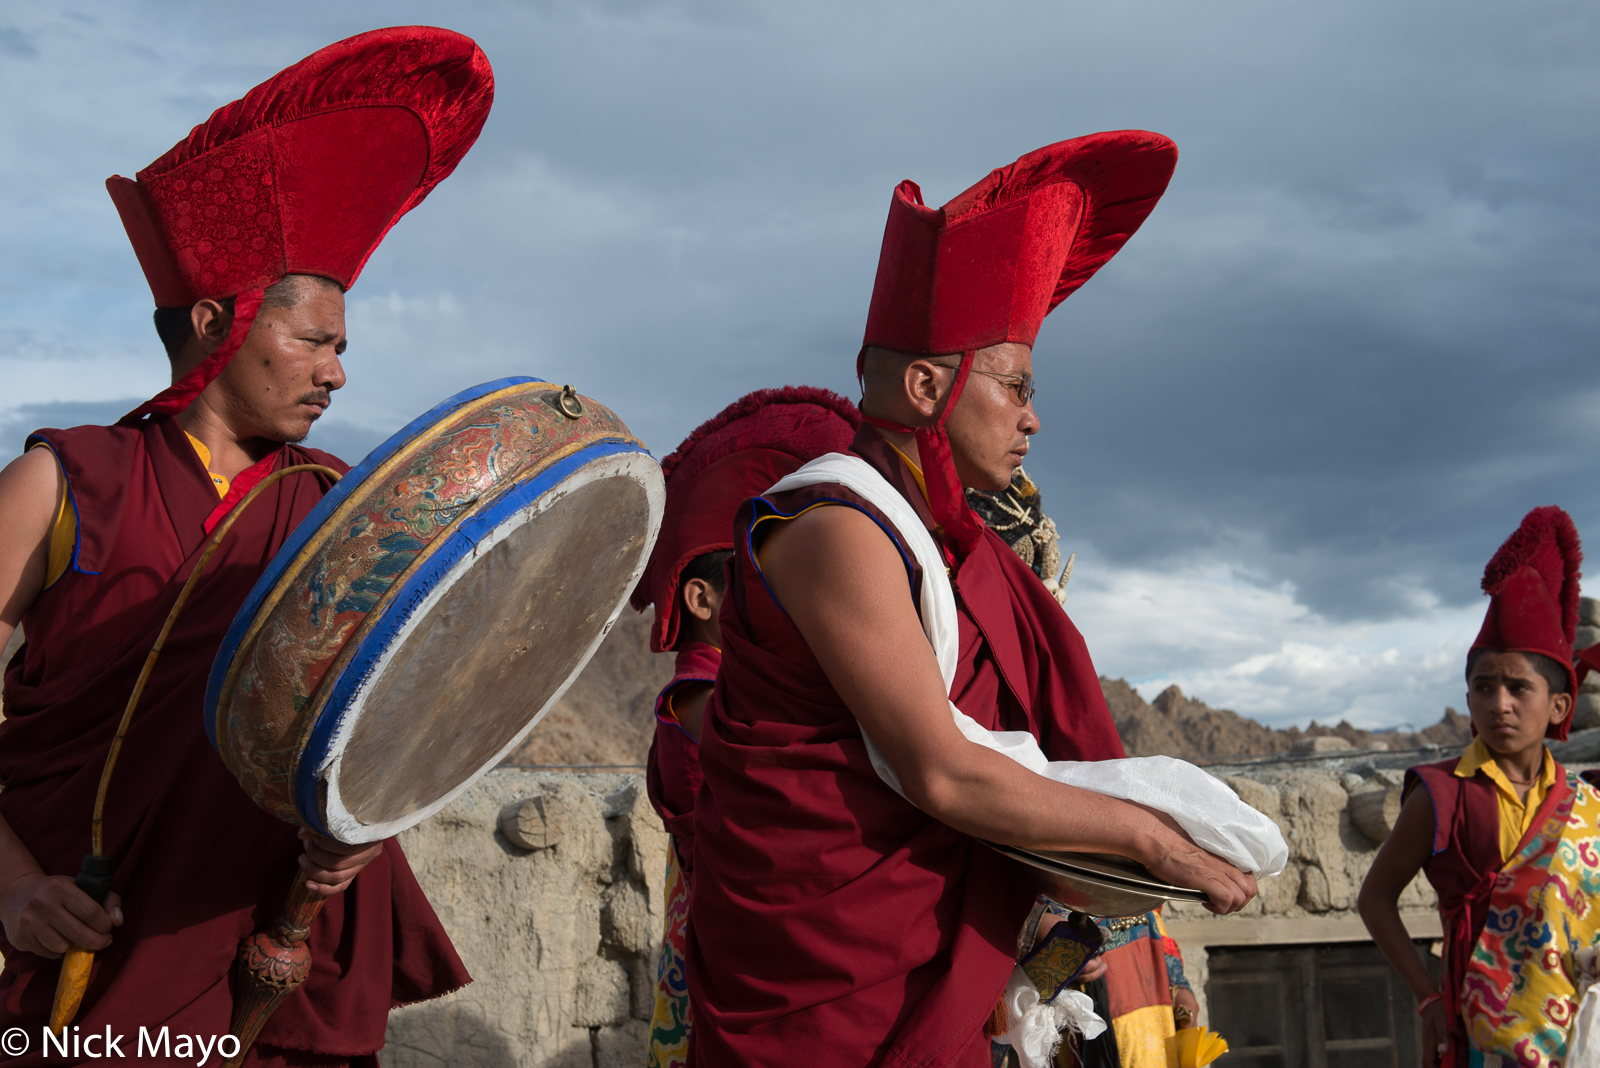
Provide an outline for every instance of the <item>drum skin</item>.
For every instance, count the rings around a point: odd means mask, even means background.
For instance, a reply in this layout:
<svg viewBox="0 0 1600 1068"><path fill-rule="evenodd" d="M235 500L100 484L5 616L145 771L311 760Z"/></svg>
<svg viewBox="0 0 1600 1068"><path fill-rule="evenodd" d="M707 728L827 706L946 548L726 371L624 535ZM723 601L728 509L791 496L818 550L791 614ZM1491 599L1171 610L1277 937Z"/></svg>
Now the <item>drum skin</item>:
<svg viewBox="0 0 1600 1068"><path fill-rule="evenodd" d="M576 418L561 411L559 385L514 377L466 390L412 422L341 479L293 533L247 598L223 642L209 678L205 710L207 735L248 795L272 814L351 844L386 838L438 811L519 743L576 677L603 639L643 570L660 523L664 495L659 465L612 412L585 396Z"/></svg>

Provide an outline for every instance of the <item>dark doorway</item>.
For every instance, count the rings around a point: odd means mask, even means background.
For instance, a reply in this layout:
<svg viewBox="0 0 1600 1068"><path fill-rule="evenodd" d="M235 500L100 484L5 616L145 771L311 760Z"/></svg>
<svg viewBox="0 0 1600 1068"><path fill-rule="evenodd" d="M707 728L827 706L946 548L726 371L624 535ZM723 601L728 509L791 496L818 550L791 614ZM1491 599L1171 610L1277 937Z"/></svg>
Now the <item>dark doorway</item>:
<svg viewBox="0 0 1600 1068"><path fill-rule="evenodd" d="M1228 1041L1231 1050L1216 1063L1217 1068L1420 1068L1420 1034L1413 995L1371 942L1325 945L1254 947L1220 947L1209 949L1209 978L1206 989L1211 1029ZM1421 941L1417 950L1437 980L1438 961Z"/></svg>

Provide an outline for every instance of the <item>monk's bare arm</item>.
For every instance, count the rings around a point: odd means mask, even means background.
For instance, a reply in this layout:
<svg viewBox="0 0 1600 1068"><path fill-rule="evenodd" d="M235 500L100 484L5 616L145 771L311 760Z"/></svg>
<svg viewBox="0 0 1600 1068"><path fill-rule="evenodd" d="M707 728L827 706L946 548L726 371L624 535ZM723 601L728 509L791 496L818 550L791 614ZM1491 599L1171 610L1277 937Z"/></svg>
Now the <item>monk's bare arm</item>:
<svg viewBox="0 0 1600 1068"><path fill-rule="evenodd" d="M1206 891L1216 912L1240 909L1255 893L1254 879L1196 846L1169 821L1141 807L1046 779L962 737L953 721L940 671L910 598L904 566L896 549L872 520L856 509L824 506L778 526L761 548L760 560L769 585L806 640L830 681L893 767L910 800L926 812L964 833L1022 847L1102 852L1131 857L1163 879Z"/></svg>
<svg viewBox="0 0 1600 1068"><path fill-rule="evenodd" d="M1398 899L1431 855L1435 828L1435 813L1428 790L1417 788L1408 797L1392 831L1379 850L1358 895L1358 909L1377 946L1413 992L1418 1003L1439 991L1418 955L1398 912ZM1423 1014L1425 1064L1437 1065L1449 1022L1442 1002L1436 1001Z"/></svg>
<svg viewBox="0 0 1600 1068"><path fill-rule="evenodd" d="M53 454L44 448L36 448L13 460L0 473L0 648L8 641L21 619L43 588L48 560L49 536L64 491Z"/></svg>
<svg viewBox="0 0 1600 1068"><path fill-rule="evenodd" d="M1420 1000L1436 992L1437 988L1415 951L1411 938L1399 917L1398 898L1417 875L1431 854L1435 825L1435 816L1430 796L1425 789L1415 789L1406 800L1393 830L1380 849L1361 888L1358 898L1358 909L1375 942Z"/></svg>
<svg viewBox="0 0 1600 1068"><path fill-rule="evenodd" d="M8 940L15 948L50 957L59 956L71 942L98 950L110 943L109 933L122 914L114 894L103 908L77 888L69 876L48 877L6 821L0 816L0 917ZM32 449L0 470L0 647L8 641L17 625L42 590L46 576L50 532L64 492L55 459L48 449Z"/></svg>

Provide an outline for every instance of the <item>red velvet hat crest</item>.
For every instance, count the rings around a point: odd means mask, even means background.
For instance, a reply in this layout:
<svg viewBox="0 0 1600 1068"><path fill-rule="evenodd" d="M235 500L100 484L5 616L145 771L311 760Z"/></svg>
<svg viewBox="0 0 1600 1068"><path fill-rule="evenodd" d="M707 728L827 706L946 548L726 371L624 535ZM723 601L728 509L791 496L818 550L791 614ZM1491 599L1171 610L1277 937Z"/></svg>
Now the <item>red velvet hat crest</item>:
<svg viewBox="0 0 1600 1068"><path fill-rule="evenodd" d="M1486 617L1472 648L1542 654L1567 667L1569 674L1569 692L1576 697L1578 679L1572 668L1572 643L1576 635L1582 554L1578 533L1569 515L1559 507L1547 506L1530 510L1515 533L1494 553L1485 570L1481 588L1492 597ZM1553 738L1565 738L1571 722L1571 715L1547 732Z"/></svg>
<svg viewBox="0 0 1600 1068"><path fill-rule="evenodd" d="M217 111L185 139L139 173L135 182L115 175L107 183L159 307L176 307L270 285L288 273L320 274L348 289L391 226L452 172L476 139L487 117L493 94L493 75L484 53L466 36L432 27L398 27L364 33L321 49Z"/></svg>
<svg viewBox="0 0 1600 1068"><path fill-rule="evenodd" d="M193 377L138 412L180 410L219 373L247 334L259 291L291 273L325 276L348 290L391 226L452 172L479 135L493 100L493 75L487 59L469 37L431 27L397 27L364 33L323 48L217 111L170 151L138 173L136 182L116 175L106 182L159 307L186 307L201 299L236 297L235 334Z"/></svg>
<svg viewBox="0 0 1600 1068"><path fill-rule="evenodd" d="M682 571L691 561L705 553L733 548L733 523L740 506L810 460L831 452L846 452L861 420L853 403L829 391L809 386L756 391L738 400L694 431L661 465L666 478L666 505L660 532L650 560L630 602L637 611L655 604L658 616L650 637L653 651L667 652L677 644L681 612L678 590Z"/></svg>
<svg viewBox="0 0 1600 1068"><path fill-rule="evenodd" d="M863 344L927 355L969 351L1008 341L1032 345L1046 315L1081 286L1122 247L1143 222L1165 190L1176 163L1177 149L1170 139L1146 131L1117 131L1089 135L1046 146L999 169L937 210L924 206L918 185L902 181L892 198Z"/></svg>

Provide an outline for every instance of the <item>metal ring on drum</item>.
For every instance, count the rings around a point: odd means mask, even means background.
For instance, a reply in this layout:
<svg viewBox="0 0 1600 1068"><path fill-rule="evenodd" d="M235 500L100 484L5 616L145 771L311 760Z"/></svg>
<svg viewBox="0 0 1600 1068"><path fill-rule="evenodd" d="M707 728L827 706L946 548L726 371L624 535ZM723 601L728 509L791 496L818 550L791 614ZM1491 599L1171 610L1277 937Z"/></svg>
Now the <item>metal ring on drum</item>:
<svg viewBox="0 0 1600 1068"><path fill-rule="evenodd" d="M558 700L606 635L646 564L661 518L665 495L659 465L610 410L561 386L529 378L507 378L461 392L406 426L338 482L290 538L255 586L223 641L208 682L205 729L227 765L256 803L281 818L353 845L392 836L444 807L517 745Z"/></svg>

